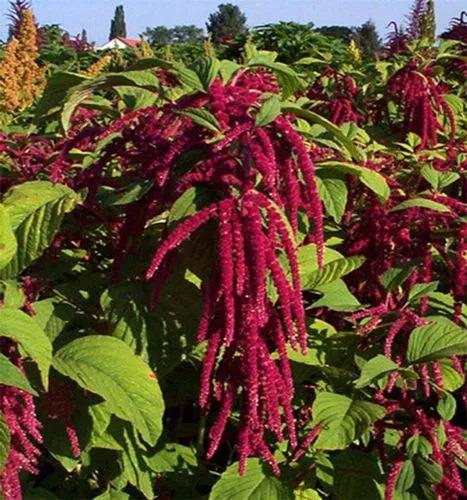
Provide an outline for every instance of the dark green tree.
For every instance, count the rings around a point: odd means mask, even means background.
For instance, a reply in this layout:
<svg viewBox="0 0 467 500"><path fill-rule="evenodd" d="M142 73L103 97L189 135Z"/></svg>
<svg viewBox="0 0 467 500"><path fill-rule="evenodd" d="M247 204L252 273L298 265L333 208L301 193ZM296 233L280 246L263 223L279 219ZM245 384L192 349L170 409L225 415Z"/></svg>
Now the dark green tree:
<svg viewBox="0 0 467 500"><path fill-rule="evenodd" d="M332 26L323 26L315 29L315 31L329 37L340 39L346 43L349 43L352 37L352 33L353 33L351 28L344 26L334 25Z"/></svg>
<svg viewBox="0 0 467 500"><path fill-rule="evenodd" d="M377 52L381 49L382 45L382 41L377 32L375 24L372 20L368 20L359 27L355 28L353 37L355 41L365 57L374 57Z"/></svg>
<svg viewBox="0 0 467 500"><path fill-rule="evenodd" d="M83 29L80 36L80 40L85 43L88 43L88 38L86 29Z"/></svg>
<svg viewBox="0 0 467 500"><path fill-rule="evenodd" d="M184 43L200 43L204 38L204 31L200 28L194 25L184 25L171 28L165 26L147 27L143 34L151 45L156 46Z"/></svg>
<svg viewBox="0 0 467 500"><path fill-rule="evenodd" d="M111 22L111 26L110 30L109 41L117 37L121 37L126 38L127 34L126 24L125 19L124 9L122 5L116 7L114 17Z"/></svg>
<svg viewBox="0 0 467 500"><path fill-rule="evenodd" d="M220 4L217 11L211 14L206 24L207 30L215 43L225 43L231 42L234 38L247 32L246 21L246 17L239 8L238 6L228 3L226 4Z"/></svg>

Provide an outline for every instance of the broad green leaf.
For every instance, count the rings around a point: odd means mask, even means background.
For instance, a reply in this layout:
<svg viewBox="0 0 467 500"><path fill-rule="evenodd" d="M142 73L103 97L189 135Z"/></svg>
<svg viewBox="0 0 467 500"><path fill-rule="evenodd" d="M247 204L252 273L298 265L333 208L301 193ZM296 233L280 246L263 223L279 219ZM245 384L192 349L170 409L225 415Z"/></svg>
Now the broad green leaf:
<svg viewBox="0 0 467 500"><path fill-rule="evenodd" d="M422 363L449 357L453 355L463 355L467 354L467 330L461 328L454 325L437 322L428 325L415 328L412 332L409 339L407 353L407 361L410 363Z"/></svg>
<svg viewBox="0 0 467 500"><path fill-rule="evenodd" d="M114 189L110 190L101 191L98 196L103 203L110 206L120 206L129 204L139 200L145 196L154 184L154 181L145 179L147 180L138 180L127 185L123 189L115 190Z"/></svg>
<svg viewBox="0 0 467 500"><path fill-rule="evenodd" d="M411 208L417 207L424 208L440 212L448 212L451 210L446 205L424 198L414 198L405 201L397 205L390 210L390 212L394 212L406 209Z"/></svg>
<svg viewBox="0 0 467 500"><path fill-rule="evenodd" d="M236 62L225 59L220 61L220 70L219 70L222 80L224 84L228 83L235 73L243 67Z"/></svg>
<svg viewBox="0 0 467 500"><path fill-rule="evenodd" d="M294 492L294 500L322 500L323 497L321 496L317 490L309 488L305 489L296 489Z"/></svg>
<svg viewBox="0 0 467 500"><path fill-rule="evenodd" d="M273 122L280 113L281 111L281 101L277 95L273 95L263 103L255 118L255 125L258 127L263 127Z"/></svg>
<svg viewBox="0 0 467 500"><path fill-rule="evenodd" d="M26 299L25 295L23 291L16 280L7 280L3 282L4 287L3 296L3 307L14 309L20 309L24 304Z"/></svg>
<svg viewBox="0 0 467 500"><path fill-rule="evenodd" d="M208 204L209 200L209 193L201 187L191 187L182 194L172 205L168 218L168 223L169 227L173 227L176 223L180 222L187 217L195 213Z"/></svg>
<svg viewBox="0 0 467 500"><path fill-rule="evenodd" d="M443 384L443 388L447 391L453 392L461 387L464 383L464 377L454 368L451 359L443 359L439 361L441 369Z"/></svg>
<svg viewBox="0 0 467 500"><path fill-rule="evenodd" d="M48 374L52 359L52 346L48 338L44 332L32 318L22 311L4 308L0 310L0 337L5 337L10 338L18 342L28 357L36 362L40 372L43 385L47 390L48 384Z"/></svg>
<svg viewBox="0 0 467 500"><path fill-rule="evenodd" d="M8 212L2 204L0 204L0 270L4 268L13 258L17 251L17 243L15 235L11 226L9 214Z"/></svg>
<svg viewBox="0 0 467 500"><path fill-rule="evenodd" d="M8 457L10 445L10 435L9 428L3 416L0 412L0 473Z"/></svg>
<svg viewBox="0 0 467 500"><path fill-rule="evenodd" d="M53 367L62 374L71 378L83 388L99 395L107 402L112 413L124 420L131 422L135 428L140 432L144 440L151 444L156 444L162 430L161 420L164 409L164 404L157 380L155 375L146 363L140 358L134 355L130 348L122 341L116 338L105 336L96 335L76 339L59 350L55 355L53 361Z"/></svg>
<svg viewBox="0 0 467 500"><path fill-rule="evenodd" d="M317 187L319 196L323 202L326 211L336 222L340 222L345 212L345 209L347 204L348 192L346 184L344 180L337 178L327 177L321 177L317 176L316 179Z"/></svg>
<svg viewBox="0 0 467 500"><path fill-rule="evenodd" d="M89 77L80 74L67 72L59 72L54 74L47 80L47 84L42 96L36 108L36 119L40 119L57 111L64 99L70 89L77 86L82 83L90 80Z"/></svg>
<svg viewBox="0 0 467 500"><path fill-rule="evenodd" d="M412 273L416 266L415 264L411 264L405 266L401 268L391 268L389 269L381 275L381 282L387 291L391 291L397 288L403 284L408 278Z"/></svg>
<svg viewBox="0 0 467 500"><path fill-rule="evenodd" d="M371 453L365 453L361 451L353 449L348 449L344 451L336 454L332 454L331 458L334 469L332 472L333 482L329 488L333 498L344 500L384 500L384 492L381 483L385 483L382 468L376 455Z"/></svg>
<svg viewBox="0 0 467 500"><path fill-rule="evenodd" d="M132 429L128 425L124 425L120 422L116 423L112 422L110 429L111 433L115 439L120 445L122 450L121 453L122 466L121 478L135 487L143 494L145 498L150 499L154 498L154 493L152 484L151 473L146 463L146 454L144 449L139 445Z"/></svg>
<svg viewBox="0 0 467 500"><path fill-rule="evenodd" d="M321 392L317 396L312 408L313 418L313 425L321 425L321 430L315 443L315 448L331 450L343 449L350 445L353 441L362 435L375 421L384 417L385 413L384 408L376 404L360 400L355 400L339 394L325 392Z"/></svg>
<svg viewBox="0 0 467 500"><path fill-rule="evenodd" d="M327 307L332 310L337 311L352 311L361 306L360 302L357 299L350 291L344 281L339 279L330 283L317 287L316 290L324 295L312 304L311 308Z"/></svg>
<svg viewBox="0 0 467 500"><path fill-rule="evenodd" d="M415 284L411 289L408 298L408 302L415 302L421 298L436 290L438 286L439 282L435 281L436 282L425 283L421 283Z"/></svg>
<svg viewBox="0 0 467 500"><path fill-rule="evenodd" d="M439 400L437 404L437 411L440 416L446 421L450 421L454 416L456 412L456 399L449 393L445 393L442 399Z"/></svg>
<svg viewBox="0 0 467 500"><path fill-rule="evenodd" d="M239 464L236 462L229 466L214 486L208 500L293 500L293 492L284 481L274 477L268 468L255 458L250 458L247 462L247 468L244 476L238 476Z"/></svg>
<svg viewBox="0 0 467 500"><path fill-rule="evenodd" d="M435 190L439 188L440 174L440 172L434 168L431 164L426 164L428 165L424 165L420 171L420 173L422 176Z"/></svg>
<svg viewBox="0 0 467 500"><path fill-rule="evenodd" d="M77 195L68 187L46 181L33 181L24 183L14 187L8 192L3 201L3 206L8 212L12 228L15 233L18 244L17 252L11 261L0 274L5 278L16 276L41 255L50 244L59 229L64 215L72 210L78 201Z"/></svg>
<svg viewBox="0 0 467 500"><path fill-rule="evenodd" d="M176 443L166 443L164 447L148 458L149 465L153 471L159 474L169 472L180 472L181 469L186 473L197 467L198 461L195 453L192 448Z"/></svg>
<svg viewBox="0 0 467 500"><path fill-rule="evenodd" d="M396 489L400 492L405 492L409 490L413 486L415 479L415 472L413 463L410 459L405 461L400 472L398 477L396 481Z"/></svg>
<svg viewBox="0 0 467 500"><path fill-rule="evenodd" d="M117 95L124 101L127 106L129 110L134 110L156 105L158 100L158 96L153 92L144 88L129 86L115 86L114 89Z"/></svg>
<svg viewBox="0 0 467 500"><path fill-rule="evenodd" d="M307 275L307 279L303 284L303 290L309 290L316 289L317 287L331 283L337 280L359 268L365 260L365 257L359 256L353 256L351 257L341 258L328 263L321 268Z"/></svg>
<svg viewBox="0 0 467 500"><path fill-rule="evenodd" d="M331 171L342 174L346 174L355 176L365 185L378 196L381 202L386 202L390 195L390 189L383 175L371 169L350 163L346 162L330 161L327 161L316 164L318 171L331 172Z"/></svg>
<svg viewBox="0 0 467 500"><path fill-rule="evenodd" d="M38 395L31 386L28 380L22 371L15 365L4 355L0 353L0 384L14 387L25 390L25 391L31 393L29 394Z"/></svg>
<svg viewBox="0 0 467 500"><path fill-rule="evenodd" d="M214 58L202 57L197 60L193 68L202 84L204 91L208 91L211 85L218 74L220 69L220 63L218 59Z"/></svg>
<svg viewBox="0 0 467 500"><path fill-rule="evenodd" d="M104 316L109 326L109 333L113 336L122 340L131 347L135 353L140 354L146 349L147 345L146 336L147 332L146 317L148 313L146 303L146 298L144 290L140 284L136 283L123 283L111 287L104 292L101 298L101 304Z"/></svg>
<svg viewBox="0 0 467 500"><path fill-rule="evenodd" d="M221 127L217 119L213 114L208 111L204 109L198 108L189 108L178 113L180 114L189 117L193 122L203 127L212 131L220 134L222 132Z"/></svg>
<svg viewBox="0 0 467 500"><path fill-rule="evenodd" d="M91 80L87 80L69 89L66 93L63 99L63 104L61 112L61 121L64 131L68 130L71 118L77 107L95 93L101 90L124 86L131 86L140 87L152 91L158 92L160 88L159 80L152 71L138 70L132 70L119 73L108 73Z"/></svg>
<svg viewBox="0 0 467 500"><path fill-rule="evenodd" d="M441 466L434 462L433 460L421 457L422 456L415 456L414 461L415 468L417 477L419 475L421 479L431 484L436 484L440 482L443 476L443 472Z"/></svg>
<svg viewBox="0 0 467 500"><path fill-rule="evenodd" d="M322 116L312 111L306 110L301 108L296 105L289 105L281 107L284 113L290 112L303 119L313 123L316 123L322 126L329 132L339 141L343 144L350 154L352 158L358 161L363 161L364 157L357 147L353 143L342 131L341 129Z"/></svg>
<svg viewBox="0 0 467 500"><path fill-rule="evenodd" d="M424 457L428 457L432 452L432 446L428 440L424 437L417 434L408 439L406 445L406 449L410 458L412 458L418 454Z"/></svg>
<svg viewBox="0 0 467 500"><path fill-rule="evenodd" d="M394 362L388 358L382 355L378 355L371 359L363 366L360 377L356 380L355 384L356 388L360 389L368 385L374 381L387 374L398 370L399 366Z"/></svg>

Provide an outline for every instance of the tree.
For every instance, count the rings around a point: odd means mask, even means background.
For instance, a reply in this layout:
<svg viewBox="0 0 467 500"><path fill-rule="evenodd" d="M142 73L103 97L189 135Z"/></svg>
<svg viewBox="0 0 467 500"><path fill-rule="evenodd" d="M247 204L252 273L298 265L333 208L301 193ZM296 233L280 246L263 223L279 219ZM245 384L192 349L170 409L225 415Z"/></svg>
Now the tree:
<svg viewBox="0 0 467 500"><path fill-rule="evenodd" d="M127 34L126 24L125 19L124 9L122 5L116 7L114 17L111 22L111 26L110 30L109 41L117 37L121 37L126 38Z"/></svg>
<svg viewBox="0 0 467 500"><path fill-rule="evenodd" d="M83 43L89 43L88 41L87 30L85 29L83 29L81 33L81 34L80 38Z"/></svg>
<svg viewBox="0 0 467 500"><path fill-rule="evenodd" d="M346 43L349 43L352 37L352 29L348 27L344 26L332 25L334 26L323 26L315 29L317 32L329 37L336 38L340 39Z"/></svg>
<svg viewBox="0 0 467 500"><path fill-rule="evenodd" d="M204 38L204 30L194 25L183 25L181 26L175 26L171 31L171 35L172 43L194 43L201 42Z"/></svg>
<svg viewBox="0 0 467 500"><path fill-rule="evenodd" d="M200 43L204 38L204 31L194 25L184 25L180 26L176 26L173 28L168 28L165 26L147 27L143 34L151 45L157 46L184 43Z"/></svg>
<svg viewBox="0 0 467 500"><path fill-rule="evenodd" d="M372 57L381 49L382 43L381 39L378 34L374 23L372 20L368 20L359 27L355 28L354 33L354 39L356 43L362 52L364 56L368 57Z"/></svg>
<svg viewBox="0 0 467 500"><path fill-rule="evenodd" d="M210 14L208 22L206 25L208 33L212 35L212 40L217 43L223 43L232 41L236 36L247 33L246 20L246 16L241 11L238 6L229 3L225 4L219 4L217 12Z"/></svg>

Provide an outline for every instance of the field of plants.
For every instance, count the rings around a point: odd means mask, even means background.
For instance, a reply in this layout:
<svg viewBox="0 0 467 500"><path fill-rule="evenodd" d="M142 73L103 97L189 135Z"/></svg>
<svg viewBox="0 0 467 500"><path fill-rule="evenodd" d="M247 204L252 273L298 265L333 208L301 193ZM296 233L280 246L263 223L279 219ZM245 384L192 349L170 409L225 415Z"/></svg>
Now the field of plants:
<svg viewBox="0 0 467 500"><path fill-rule="evenodd" d="M1 50L0 76L0 496L8 500L100 499L261 500L457 500L467 495L463 480L467 466L465 361L467 353L467 127L465 98L467 67L467 15L462 13L439 38L435 38L432 2L417 1L406 29L396 27L378 52L366 52L355 37L347 43L293 22L271 25L234 38L157 48L142 40L134 50L94 53L83 39L38 30L31 9L13 13L13 34Z"/></svg>

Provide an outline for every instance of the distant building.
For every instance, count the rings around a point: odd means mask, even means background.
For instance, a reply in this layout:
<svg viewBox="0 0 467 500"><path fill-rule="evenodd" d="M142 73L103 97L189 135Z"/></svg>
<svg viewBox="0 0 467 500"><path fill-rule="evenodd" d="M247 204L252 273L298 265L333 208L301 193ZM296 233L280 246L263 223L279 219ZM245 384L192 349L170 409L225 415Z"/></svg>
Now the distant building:
<svg viewBox="0 0 467 500"><path fill-rule="evenodd" d="M108 50L116 48L118 49L135 48L139 42L139 40L132 39L120 37L116 37L105 44L101 46L96 47L95 50L99 51Z"/></svg>

